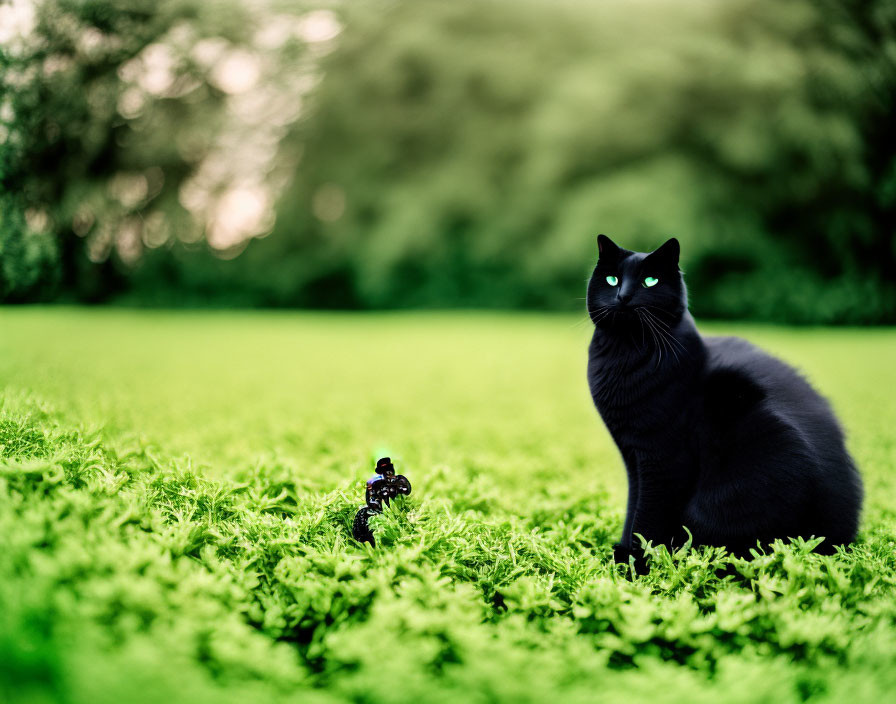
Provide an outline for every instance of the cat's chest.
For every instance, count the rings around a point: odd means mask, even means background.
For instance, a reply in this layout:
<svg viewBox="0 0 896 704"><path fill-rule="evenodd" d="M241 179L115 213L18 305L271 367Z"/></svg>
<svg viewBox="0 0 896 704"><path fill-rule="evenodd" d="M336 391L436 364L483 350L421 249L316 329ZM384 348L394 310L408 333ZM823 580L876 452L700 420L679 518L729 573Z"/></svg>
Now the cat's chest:
<svg viewBox="0 0 896 704"><path fill-rule="evenodd" d="M594 402L605 423L613 433L630 431L647 432L656 430L666 432L670 427L679 426L689 414L690 400L686 380L681 370L660 364L656 359L649 357L592 354L589 360L588 370L589 384Z"/></svg>
<svg viewBox="0 0 896 704"><path fill-rule="evenodd" d="M625 407L644 402L657 392L664 382L663 374L647 355L598 354L592 353L589 358L588 371L588 379L594 401L600 410Z"/></svg>

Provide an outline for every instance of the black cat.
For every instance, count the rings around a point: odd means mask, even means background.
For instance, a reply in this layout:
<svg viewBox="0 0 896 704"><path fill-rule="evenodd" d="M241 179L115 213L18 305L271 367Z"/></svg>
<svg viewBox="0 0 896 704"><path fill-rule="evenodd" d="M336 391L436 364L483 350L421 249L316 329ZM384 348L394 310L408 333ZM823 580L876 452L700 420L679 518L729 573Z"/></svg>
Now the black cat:
<svg viewBox="0 0 896 704"><path fill-rule="evenodd" d="M589 350L588 379L594 403L620 450L628 474L629 494L626 519L620 543L614 547L616 562L626 562L634 554L640 571L645 568L636 535L674 549L686 540L685 526L692 533L694 545L724 546L739 556L774 539L825 537L818 551L830 552L855 538L862 498L861 478L845 447L842 431L828 403L795 370L738 337L701 337L687 308L687 293L679 268L679 243L674 237L650 254L622 249L605 236L598 236L599 259L588 286L587 305L595 330Z"/></svg>

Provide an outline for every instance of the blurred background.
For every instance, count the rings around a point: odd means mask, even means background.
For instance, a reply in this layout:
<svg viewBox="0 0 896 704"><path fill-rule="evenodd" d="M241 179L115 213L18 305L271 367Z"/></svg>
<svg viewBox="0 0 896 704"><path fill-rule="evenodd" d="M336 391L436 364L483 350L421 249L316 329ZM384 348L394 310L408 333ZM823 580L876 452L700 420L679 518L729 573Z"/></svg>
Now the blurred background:
<svg viewBox="0 0 896 704"><path fill-rule="evenodd" d="M219 306L381 309L433 307L580 310L600 231L632 249L649 249L678 236L695 315L808 324L896 323L896 3L891 0L680 0L496 0L324 2L261 0L14 0L0 3L0 297L8 303L61 301L156 306Z"/></svg>

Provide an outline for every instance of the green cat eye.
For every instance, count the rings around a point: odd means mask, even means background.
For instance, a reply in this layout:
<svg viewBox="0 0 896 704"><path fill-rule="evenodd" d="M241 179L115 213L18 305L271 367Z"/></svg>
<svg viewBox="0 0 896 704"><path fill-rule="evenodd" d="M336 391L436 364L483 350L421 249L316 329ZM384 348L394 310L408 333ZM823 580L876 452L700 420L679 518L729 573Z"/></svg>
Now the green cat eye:
<svg viewBox="0 0 896 704"><path fill-rule="evenodd" d="M643 282L644 287L653 287L658 283L658 279L655 277L646 277Z"/></svg>
<svg viewBox="0 0 896 704"><path fill-rule="evenodd" d="M611 275L606 277L606 280L608 284L612 286L616 286L618 283L618 277L614 276Z"/></svg>

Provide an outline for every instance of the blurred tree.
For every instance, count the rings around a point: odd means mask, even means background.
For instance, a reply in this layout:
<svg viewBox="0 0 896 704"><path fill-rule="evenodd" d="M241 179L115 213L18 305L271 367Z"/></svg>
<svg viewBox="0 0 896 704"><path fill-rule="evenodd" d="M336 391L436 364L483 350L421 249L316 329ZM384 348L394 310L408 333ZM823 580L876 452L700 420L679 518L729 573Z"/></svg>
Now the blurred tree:
<svg viewBox="0 0 896 704"><path fill-rule="evenodd" d="M53 234L58 247L31 247L31 262L58 259L62 293L88 299L116 293L129 302L337 307L479 306L572 308L579 305L601 230L638 249L654 246L673 233L682 240L694 308L697 314L820 323L895 322L896 313L896 146L891 125L896 92L894 3L889 0L662 2L508 0L282 4L276 2L43 0L29 37L4 49L4 96L0 116L8 132L0 188L20 215L5 220ZM48 281L53 267L31 267Z"/></svg>
<svg viewBox="0 0 896 704"><path fill-rule="evenodd" d="M767 133L774 137L774 148L751 168L725 152L724 141L704 141L696 146L706 159L729 177L744 210L756 217L760 229L774 239L760 250L752 242L712 244L696 260L689 279L700 295L696 308L699 313L810 323L896 322L896 138L892 126L896 96L896 4L885 0L826 0L815 7L808 23L791 36L791 45L802 61L802 78L791 93L785 110L776 109L766 117Z"/></svg>
<svg viewBox="0 0 896 704"><path fill-rule="evenodd" d="M274 184L280 181L272 155L287 123L295 118L300 91L288 92L302 74L277 78L282 58L295 67L302 43L292 16L282 16L263 3L248 5L232 0L44 0L36 4L17 2L5 7L4 20L20 24L3 37L0 118L6 139L0 152L0 191L19 212L55 235L62 294L84 300L101 300L125 288L128 276L145 251L178 242L197 243L204 237L215 250L232 255L250 238L270 230Z"/></svg>
<svg viewBox="0 0 896 704"><path fill-rule="evenodd" d="M54 289L59 268L56 241L48 233L34 233L29 231L21 205L10 195L0 195L0 300L14 302L46 300Z"/></svg>
<svg viewBox="0 0 896 704"><path fill-rule="evenodd" d="M303 149L303 163L282 203L275 235L252 246L279 256L295 252L297 279L319 287L319 302L337 290L350 290L362 306L381 307L433 305L572 307L595 256L594 234L605 230L634 247L651 248L673 233L681 238L697 313L801 322L879 322L896 320L893 216L871 202L886 193L895 153L890 124L894 91L892 3L777 3L749 0L709 5L702 3L513 3L496 0L477 4L426 2L351 6L338 50L328 57L307 117L292 134Z"/></svg>

